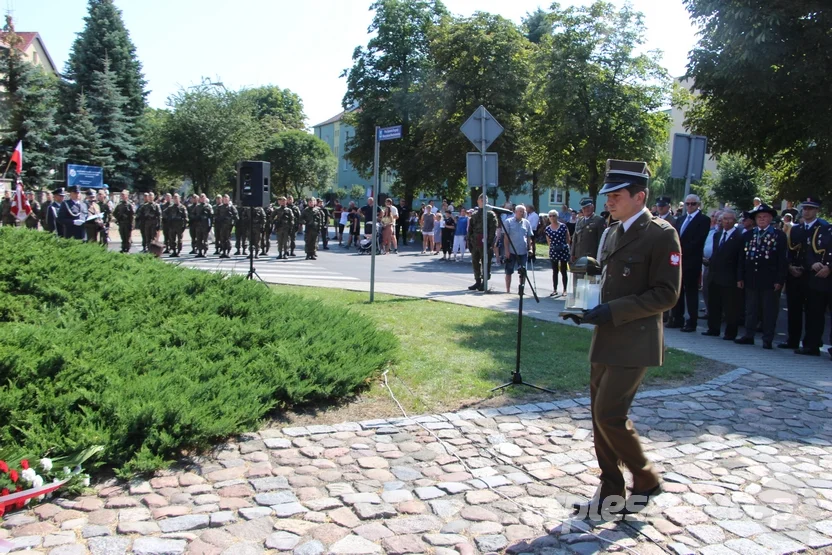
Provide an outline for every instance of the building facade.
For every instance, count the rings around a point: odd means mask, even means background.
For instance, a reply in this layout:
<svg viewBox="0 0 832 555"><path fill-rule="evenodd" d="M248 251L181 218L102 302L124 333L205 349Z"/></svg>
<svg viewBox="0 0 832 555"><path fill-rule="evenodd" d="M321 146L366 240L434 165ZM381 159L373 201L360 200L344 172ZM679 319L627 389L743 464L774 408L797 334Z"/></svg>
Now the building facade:
<svg viewBox="0 0 832 555"><path fill-rule="evenodd" d="M59 72L57 67L48 52L43 41L38 32L17 32L17 34L22 41L19 47L25 59L34 65L42 68L49 73L59 76ZM4 49L8 49L9 47L6 41L7 33L0 31L0 48Z"/></svg>

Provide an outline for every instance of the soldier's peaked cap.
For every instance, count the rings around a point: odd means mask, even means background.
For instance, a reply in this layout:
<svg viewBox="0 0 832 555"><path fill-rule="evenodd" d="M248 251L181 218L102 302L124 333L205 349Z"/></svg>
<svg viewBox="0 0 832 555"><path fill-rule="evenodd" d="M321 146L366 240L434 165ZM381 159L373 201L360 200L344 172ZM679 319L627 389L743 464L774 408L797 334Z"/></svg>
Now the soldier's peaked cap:
<svg viewBox="0 0 832 555"><path fill-rule="evenodd" d="M671 200L669 196L659 196L656 201L657 206L668 206L671 204Z"/></svg>
<svg viewBox="0 0 832 555"><path fill-rule="evenodd" d="M613 160L607 160L604 186L599 193L605 194L632 186L646 187L650 177L650 173L646 163L639 161L631 161Z"/></svg>
<svg viewBox="0 0 832 555"><path fill-rule="evenodd" d="M580 206L583 207L587 206L594 205L593 199L589 198L582 198L580 202Z"/></svg>
<svg viewBox="0 0 832 555"><path fill-rule="evenodd" d="M59 195L64 196L65 194L65 189L61 187L58 188L52 191L52 194L55 195Z"/></svg>
<svg viewBox="0 0 832 555"><path fill-rule="evenodd" d="M820 208L822 203L818 197L810 196L801 202L801 208L805 207L816 208Z"/></svg>

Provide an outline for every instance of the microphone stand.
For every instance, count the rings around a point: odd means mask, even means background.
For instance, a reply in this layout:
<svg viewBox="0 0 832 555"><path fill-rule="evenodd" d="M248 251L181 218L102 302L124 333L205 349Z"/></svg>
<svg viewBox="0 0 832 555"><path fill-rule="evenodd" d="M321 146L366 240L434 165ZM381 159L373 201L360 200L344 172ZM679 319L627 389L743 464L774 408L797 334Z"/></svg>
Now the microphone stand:
<svg viewBox="0 0 832 555"><path fill-rule="evenodd" d="M528 383L523 380L520 368L521 357L522 328L524 291L527 280L527 272L526 268L518 264L519 286L519 299L516 344L516 351L515 368L511 375L511 381L505 383L490 390L492 392L504 389L510 386L517 385L521 385L549 393L555 394L554 391L532 384ZM498 216L498 221L503 231L504 237L508 239L512 253L517 259L519 256L516 247L507 231L504 221ZM529 287L536 302L540 302L539 298L531 282L528 282Z"/></svg>

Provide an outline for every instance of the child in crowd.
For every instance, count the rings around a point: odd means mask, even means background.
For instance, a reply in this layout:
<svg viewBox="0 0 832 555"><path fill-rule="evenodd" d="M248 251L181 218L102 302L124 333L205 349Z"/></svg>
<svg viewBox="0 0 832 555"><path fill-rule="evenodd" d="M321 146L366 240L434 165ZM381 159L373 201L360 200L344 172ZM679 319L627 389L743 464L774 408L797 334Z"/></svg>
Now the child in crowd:
<svg viewBox="0 0 832 555"><path fill-rule="evenodd" d="M415 242L418 227L419 223L419 217L415 211L411 211L410 215L408 231L409 235L409 242Z"/></svg>
<svg viewBox="0 0 832 555"><path fill-rule="evenodd" d="M468 221L467 212L465 208L461 209L458 217L456 221L456 227L453 240L453 261L462 261L464 258L464 254L467 247L466 243Z"/></svg>
<svg viewBox="0 0 832 555"><path fill-rule="evenodd" d="M433 241L433 250L432 254L434 255L438 254L441 249L441 238L445 223L443 217L441 213L437 212L435 215L434 236Z"/></svg>
<svg viewBox="0 0 832 555"><path fill-rule="evenodd" d="M348 241L345 248L350 248L353 243L358 247L361 228L361 218L357 207L352 207L348 215L349 234Z"/></svg>

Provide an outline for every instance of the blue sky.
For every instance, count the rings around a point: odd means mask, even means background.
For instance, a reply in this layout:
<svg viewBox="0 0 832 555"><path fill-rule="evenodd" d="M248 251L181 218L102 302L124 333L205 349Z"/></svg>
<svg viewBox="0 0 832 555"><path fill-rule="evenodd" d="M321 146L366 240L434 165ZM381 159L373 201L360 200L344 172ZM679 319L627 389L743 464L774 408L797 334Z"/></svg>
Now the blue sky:
<svg viewBox="0 0 832 555"><path fill-rule="evenodd" d="M168 96L180 87L199 83L202 76L221 81L230 89L271 84L294 90L303 100L308 124L313 125L338 113L346 82L338 76L351 65L351 55L356 46L366 44L372 13L368 11L370 0L116 0L135 45L147 80L150 106L163 107ZM87 0L6 0L4 8L12 10L18 31L38 31L56 63L62 70L76 33L82 30ZM648 32L647 48L663 50L665 66L675 77L684 73L688 53L697 39L681 0L632 0L633 7L644 13ZM469 15L476 11L498 13L517 22L527 13L550 4L536 0L445 0L445 4L454 14ZM562 0L561 5L586 5L590 0Z"/></svg>

